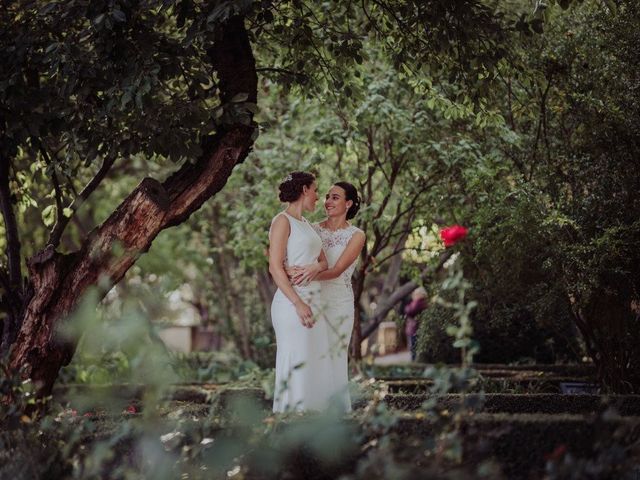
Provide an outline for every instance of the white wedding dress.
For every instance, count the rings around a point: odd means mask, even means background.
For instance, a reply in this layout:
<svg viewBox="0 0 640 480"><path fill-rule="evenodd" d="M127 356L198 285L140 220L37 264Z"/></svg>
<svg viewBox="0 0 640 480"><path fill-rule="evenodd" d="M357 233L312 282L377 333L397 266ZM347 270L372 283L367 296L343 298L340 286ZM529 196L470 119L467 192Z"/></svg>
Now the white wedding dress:
<svg viewBox="0 0 640 480"><path fill-rule="evenodd" d="M320 281L312 281L304 286L293 286L304 302L310 306L315 323L311 329L303 326L291 301L278 289L274 296L271 307L271 313L277 344L275 389L273 407L274 412L321 410L327 409L334 387L332 361L328 354L329 348L329 340L326 321L322 313ZM290 225L290 234L287 242L285 262L286 266L307 265L316 262L321 252L322 242L318 234L306 219L299 220L283 212Z"/></svg>
<svg viewBox="0 0 640 480"><path fill-rule="evenodd" d="M351 279L357 263L357 258L338 278L320 282L321 287L323 310L327 321L329 344L329 353L333 375L333 385L331 390L332 402L346 412L351 411L351 402L348 384L348 353L354 321L355 307ZM333 231L324 228L317 224L313 224L314 228L321 238L322 244L328 263L328 267L332 268L341 256L354 233L361 230L352 225L345 228Z"/></svg>

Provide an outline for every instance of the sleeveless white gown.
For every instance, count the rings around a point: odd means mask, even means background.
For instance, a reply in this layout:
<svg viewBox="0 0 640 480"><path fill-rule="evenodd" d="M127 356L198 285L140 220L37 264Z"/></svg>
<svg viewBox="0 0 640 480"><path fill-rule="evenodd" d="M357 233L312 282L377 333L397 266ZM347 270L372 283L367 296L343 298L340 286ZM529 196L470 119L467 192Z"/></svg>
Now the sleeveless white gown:
<svg viewBox="0 0 640 480"><path fill-rule="evenodd" d="M300 296L310 307L314 315L315 325L311 328L304 327L297 314L295 307L285 295L278 289L274 296L271 307L272 322L275 332L277 345L274 400L273 405L273 412L323 410L328 407L334 384L331 359L328 354L329 349L327 327L322 311L320 282L312 281L306 285L294 287ZM283 212L281 214L289 220L290 234L287 242L285 264L289 266L296 265L306 265L316 261L321 253L322 241L310 223L305 219L299 220Z"/></svg>
<svg viewBox="0 0 640 480"><path fill-rule="evenodd" d="M329 354L331 361L331 369L333 373L332 402L339 408L347 412L351 410L351 400L348 385L348 353L354 321L355 307L351 279L357 263L357 258L338 278L320 282L322 298L323 309L328 325L327 331L329 340ZM361 230L352 225L334 232L314 223L313 227L322 239L322 247L327 258L329 268L333 267L341 256L354 233Z"/></svg>

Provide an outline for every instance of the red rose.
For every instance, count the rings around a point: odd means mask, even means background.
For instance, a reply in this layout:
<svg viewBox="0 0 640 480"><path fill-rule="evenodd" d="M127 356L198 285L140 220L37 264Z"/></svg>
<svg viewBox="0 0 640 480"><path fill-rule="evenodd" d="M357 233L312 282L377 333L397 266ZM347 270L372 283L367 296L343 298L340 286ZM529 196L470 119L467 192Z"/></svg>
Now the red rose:
<svg viewBox="0 0 640 480"><path fill-rule="evenodd" d="M455 245L459 241L466 237L468 229L462 226L458 225L454 225L452 226L443 228L440 232L441 239L443 240L445 247L449 247Z"/></svg>

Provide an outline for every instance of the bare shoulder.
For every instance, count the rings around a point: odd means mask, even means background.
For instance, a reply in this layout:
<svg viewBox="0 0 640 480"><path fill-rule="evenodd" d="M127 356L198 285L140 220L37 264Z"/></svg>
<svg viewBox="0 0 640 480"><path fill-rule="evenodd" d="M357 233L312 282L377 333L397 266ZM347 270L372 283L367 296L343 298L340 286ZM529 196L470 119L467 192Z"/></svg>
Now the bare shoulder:
<svg viewBox="0 0 640 480"><path fill-rule="evenodd" d="M350 242L364 244L366 237L364 231L356 227L353 227L353 232L350 239Z"/></svg>
<svg viewBox="0 0 640 480"><path fill-rule="evenodd" d="M285 214L282 212L274 216L271 222L272 225L288 225L289 223L288 219Z"/></svg>
<svg viewBox="0 0 640 480"><path fill-rule="evenodd" d="M361 229L357 227L353 226L352 225L353 231L352 238L358 238L365 239L366 237L365 232Z"/></svg>
<svg viewBox="0 0 640 480"><path fill-rule="evenodd" d="M287 234L288 235L290 228L289 222L285 214L278 214L272 219L270 231L270 235L274 233L282 235Z"/></svg>

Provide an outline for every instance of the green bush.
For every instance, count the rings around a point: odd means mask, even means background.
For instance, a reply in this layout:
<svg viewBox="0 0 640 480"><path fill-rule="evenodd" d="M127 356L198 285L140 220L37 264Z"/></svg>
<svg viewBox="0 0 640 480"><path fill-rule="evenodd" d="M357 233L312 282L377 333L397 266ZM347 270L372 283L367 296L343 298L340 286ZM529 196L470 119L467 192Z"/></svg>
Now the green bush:
<svg viewBox="0 0 640 480"><path fill-rule="evenodd" d="M121 383L127 379L131 378L131 359L123 352L118 350L116 351L105 351L100 354L88 354L80 352L75 355L72 362L61 370L58 381L62 383L101 384Z"/></svg>
<svg viewBox="0 0 640 480"><path fill-rule="evenodd" d="M536 304L527 304L525 299L519 304L492 304L488 291L476 287L472 298L478 302L478 306L472 314L473 338L479 344L480 350L475 356L475 361L479 363L506 363L523 362L550 363L566 361L576 361L580 351L566 306L549 304L545 310L536 310ZM417 353L419 361L430 363L460 363L460 358L453 346L454 339L446 333L447 327L453 323L453 311L437 305L432 305L420 315Z"/></svg>
<svg viewBox="0 0 640 480"><path fill-rule="evenodd" d="M459 351L453 347L453 338L446 333L446 328L454 322L454 312L450 309L437 305L428 308L420 314L417 349L416 350L418 360L423 362L432 363L460 363L460 355Z"/></svg>
<svg viewBox="0 0 640 480"><path fill-rule="evenodd" d="M222 352L191 352L189 353L171 353L170 355L172 368L177 375L180 381L190 383L195 382L218 383L224 383L236 380L260 368L255 363L249 360L243 360L239 355Z"/></svg>
<svg viewBox="0 0 640 480"><path fill-rule="evenodd" d="M238 379L260 368L255 363L249 360L243 360L239 355L229 352L166 352L166 360L175 381L185 383L224 383ZM114 351L105 351L100 354L88 354L84 352L78 352L70 364L61 370L59 382L69 384L74 383L103 385L107 384L128 383L137 377L132 372L138 360L137 355L126 352L116 350Z"/></svg>

